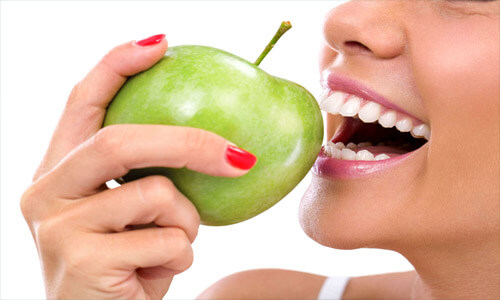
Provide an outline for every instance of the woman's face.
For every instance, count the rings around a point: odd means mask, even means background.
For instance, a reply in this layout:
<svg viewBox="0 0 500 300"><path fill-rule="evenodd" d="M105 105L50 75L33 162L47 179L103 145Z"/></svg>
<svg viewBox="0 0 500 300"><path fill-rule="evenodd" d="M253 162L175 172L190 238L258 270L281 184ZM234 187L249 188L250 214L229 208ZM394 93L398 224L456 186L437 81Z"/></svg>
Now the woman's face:
<svg viewBox="0 0 500 300"><path fill-rule="evenodd" d="M301 223L307 234L320 243L331 247L347 249L363 247L374 247L398 250L453 243L469 243L499 234L500 160L500 42L500 2L496 1L353 1L337 7L327 14L324 27L324 45L320 60L320 69L327 96L338 90L348 93L337 93L321 106L334 113L327 113L327 134L330 141L338 129L334 142L384 142L394 140L389 146L364 147L376 156L385 152L391 159L376 161L354 161L347 150L343 160L323 156L313 168L313 180L301 203ZM422 146L424 139L382 128L376 121L370 126L363 124L356 118L339 116L336 106L352 99L353 95L361 97L361 111L367 100L380 104L379 108L366 109L363 117L367 122L387 113L381 122L389 126L395 121L400 121L399 128L404 131L422 124L415 132L426 136L424 123L430 128L430 140ZM359 99L340 109L344 115L354 114Z"/></svg>

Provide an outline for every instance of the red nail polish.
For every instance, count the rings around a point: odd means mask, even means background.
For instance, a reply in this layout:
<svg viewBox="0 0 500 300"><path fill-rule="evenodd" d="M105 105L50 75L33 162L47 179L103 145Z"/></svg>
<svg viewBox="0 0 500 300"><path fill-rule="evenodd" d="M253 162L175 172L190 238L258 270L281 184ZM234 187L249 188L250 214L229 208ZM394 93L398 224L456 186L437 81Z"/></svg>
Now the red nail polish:
<svg viewBox="0 0 500 300"><path fill-rule="evenodd" d="M145 39L141 40L136 42L137 45L142 46L148 46L152 45L157 44L162 41L165 37L165 34L157 34L159 35L154 35Z"/></svg>
<svg viewBox="0 0 500 300"><path fill-rule="evenodd" d="M247 170L251 169L255 164L257 160L256 156L242 149L235 146L229 145L226 149L225 155L228 162L233 166L240 169Z"/></svg>

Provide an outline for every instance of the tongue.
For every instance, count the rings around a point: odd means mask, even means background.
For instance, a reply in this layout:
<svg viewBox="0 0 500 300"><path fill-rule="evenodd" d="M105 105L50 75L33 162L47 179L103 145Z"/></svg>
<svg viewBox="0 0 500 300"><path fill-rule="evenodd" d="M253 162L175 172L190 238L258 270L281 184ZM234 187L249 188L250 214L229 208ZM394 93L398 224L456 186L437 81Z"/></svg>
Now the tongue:
<svg viewBox="0 0 500 300"><path fill-rule="evenodd" d="M351 118L344 118L342 122L336 132L333 138L332 137L332 142L336 143L336 142L349 140L353 135L363 124L359 119Z"/></svg>

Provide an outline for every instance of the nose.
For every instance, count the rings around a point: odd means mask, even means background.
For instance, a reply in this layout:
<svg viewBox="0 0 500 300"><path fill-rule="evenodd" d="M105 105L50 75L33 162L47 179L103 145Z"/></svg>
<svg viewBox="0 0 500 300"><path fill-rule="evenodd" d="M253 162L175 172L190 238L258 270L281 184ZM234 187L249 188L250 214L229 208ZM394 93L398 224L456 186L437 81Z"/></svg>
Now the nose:
<svg viewBox="0 0 500 300"><path fill-rule="evenodd" d="M405 32L401 21L402 13L402 6L406 1L359 0L346 3L335 8L328 13L324 25L324 37L327 45L342 56L349 56L361 54L383 59L389 59L394 58L400 55L404 52L406 41Z"/></svg>

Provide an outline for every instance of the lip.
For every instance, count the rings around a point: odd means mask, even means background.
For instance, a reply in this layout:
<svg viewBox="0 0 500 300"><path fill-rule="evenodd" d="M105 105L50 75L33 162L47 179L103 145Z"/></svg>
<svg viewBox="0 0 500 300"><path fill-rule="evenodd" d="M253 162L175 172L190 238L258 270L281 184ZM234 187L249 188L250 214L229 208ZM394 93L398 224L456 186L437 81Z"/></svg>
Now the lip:
<svg viewBox="0 0 500 300"><path fill-rule="evenodd" d="M395 156L389 154L392 158L376 161L362 161L337 159L330 157L325 154L325 146L322 146L321 150L311 170L317 176L333 180L358 178L377 173L396 166L410 159L414 159L421 151L427 151L425 150L428 146L428 142L416 150ZM334 143L348 140L357 129L362 123L351 119L343 119L345 120L341 123L333 137L330 141Z"/></svg>
<svg viewBox="0 0 500 300"><path fill-rule="evenodd" d="M339 91L354 95L369 101L375 102L380 104L383 106L401 113L406 115L417 120L422 123L424 123L423 121L391 102L387 99L381 95L374 91L370 89L361 83L354 80L343 75L327 70L323 72L322 77L321 83L324 88L327 88L333 91Z"/></svg>
<svg viewBox="0 0 500 300"><path fill-rule="evenodd" d="M425 144L416 150L403 154L392 157L388 159L376 161L363 161L335 159L326 155L323 146L312 168L312 173L320 177L332 180L361 178L375 173L379 173L398 166L407 161L415 158L421 151L425 151L429 144ZM326 88L332 91L341 91L364 99L370 101L376 102L387 108L397 111L423 123L421 120L396 105L381 95L357 81L343 75L327 70L322 73L321 85ZM331 141L335 142L347 139L354 132L359 124L355 122L343 122L340 126L344 128L338 128Z"/></svg>
<svg viewBox="0 0 500 300"><path fill-rule="evenodd" d="M359 161L335 159L327 156L324 152L324 145L322 148L312 169L313 174L324 178L336 180L341 179L350 179L363 177L371 174L380 172L396 166L413 157L419 152L424 150L422 149L426 147L426 144L418 149L407 153L384 160L376 161Z"/></svg>

